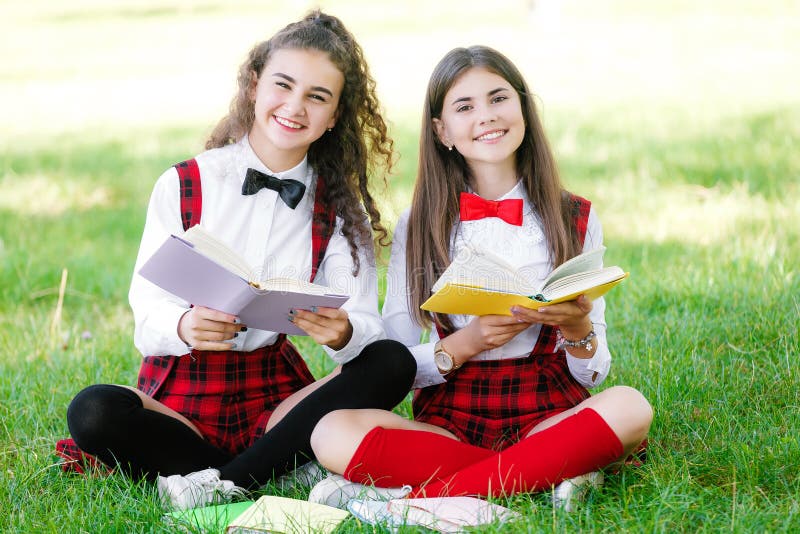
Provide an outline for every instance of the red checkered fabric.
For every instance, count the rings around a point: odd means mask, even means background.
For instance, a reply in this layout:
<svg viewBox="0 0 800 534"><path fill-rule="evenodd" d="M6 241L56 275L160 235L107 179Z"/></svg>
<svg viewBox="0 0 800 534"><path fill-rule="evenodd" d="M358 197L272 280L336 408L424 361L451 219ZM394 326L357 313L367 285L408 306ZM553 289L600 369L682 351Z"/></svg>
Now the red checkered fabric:
<svg viewBox="0 0 800 534"><path fill-rule="evenodd" d="M191 357L161 356L144 357L137 381L139 389L190 419L210 442L234 454L246 448L251 442L251 433L263 434L274 405L314 380L305 363L285 336L281 335L274 344L240 358L241 352L227 351L216 353L205 351L192 351ZM335 213L325 205L325 180L318 176L312 220L312 263L311 282L315 277L334 229ZM181 183L181 211L191 216L183 221L186 228L200 223L200 213L195 208L202 205L199 170L193 160L177 165ZM254 383L238 381L239 372L254 378ZM262 389L264 394L253 397L243 392ZM217 354L228 355L218 360ZM186 199L185 194L192 194L191 199ZM285 361L276 362L279 357Z"/></svg>
<svg viewBox="0 0 800 534"><path fill-rule="evenodd" d="M275 344L249 352L225 351L192 351L191 356L175 358L176 362L154 398L191 420L210 443L233 455L240 453L265 433L268 420L276 406L287 397L315 380L301 356L282 334Z"/></svg>
<svg viewBox="0 0 800 534"><path fill-rule="evenodd" d="M240 452L265 432L268 420L275 406L284 399L314 380L304 361L284 334L273 345L248 353L229 351L218 352L192 351L191 356L150 356L143 358L137 381L137 388L189 418L211 443L233 454ZM324 257L335 226L335 212L325 205L325 179L317 177L312 223L312 282ZM202 191L199 170L196 160L192 159L175 165L180 181L180 210L184 230L199 223L202 211ZM79 449L72 439L68 438L57 442L56 452L65 471L84 472L84 466L101 466L101 462Z"/></svg>
<svg viewBox="0 0 800 534"><path fill-rule="evenodd" d="M573 407L590 396L588 391L571 377L563 352L517 359L469 362L449 376L446 383L418 390L413 402L415 419L447 429L464 442L495 450L501 450L519 441L542 420Z"/></svg>
<svg viewBox="0 0 800 534"><path fill-rule="evenodd" d="M105 475L110 474L113 470L105 465L94 456L84 452L77 445L71 437L57 441L55 453L63 471L84 474L93 473Z"/></svg>
<svg viewBox="0 0 800 534"><path fill-rule="evenodd" d="M195 159L192 159L179 163L174 166L178 173L180 184L180 210L182 222L184 230L199 223L202 212L202 194L201 183L198 165Z"/></svg>
<svg viewBox="0 0 800 534"><path fill-rule="evenodd" d="M517 442L542 420L573 407L590 396L589 392L573 378L568 368L564 351L556 351L556 328L543 325L537 341L529 357L509 360L483 361L470 361L448 376L447 382L417 390L412 403L414 418L449 430L464 442L496 450L501 450ZM570 198L571 212L580 241L584 243L591 203L587 200L574 195ZM440 339L448 334L437 325Z"/></svg>
<svg viewBox="0 0 800 534"><path fill-rule="evenodd" d="M318 175L317 179L315 193L315 200L312 218L312 261L311 282L315 279L318 269L321 264L324 257L328 242L333 233L336 219L336 212L328 206L326 200L326 184L324 178Z"/></svg>
<svg viewBox="0 0 800 534"><path fill-rule="evenodd" d="M317 177L314 208L312 218L312 260L311 281L313 281L324 256L335 226L335 212L327 207L325 201L326 186L323 177ZM181 183L181 213L189 216L183 220L184 230L190 227L200 223L201 212L196 209L202 206L202 198L201 180L198 167L194 159L176 165ZM137 388L155 398L164 381L169 374L177 358L173 356L149 356L144 358L137 380ZM184 195L191 195L190 199Z"/></svg>

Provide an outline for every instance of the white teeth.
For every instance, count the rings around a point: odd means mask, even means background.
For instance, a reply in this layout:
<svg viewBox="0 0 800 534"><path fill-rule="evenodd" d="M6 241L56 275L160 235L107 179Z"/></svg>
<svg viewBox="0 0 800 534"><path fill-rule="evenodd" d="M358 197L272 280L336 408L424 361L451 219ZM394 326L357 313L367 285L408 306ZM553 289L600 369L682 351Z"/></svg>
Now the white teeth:
<svg viewBox="0 0 800 534"><path fill-rule="evenodd" d="M498 138L504 135L505 135L505 131L499 130L497 131L491 132L484 135L478 137L476 140L481 141L486 140L490 140Z"/></svg>
<svg viewBox="0 0 800 534"><path fill-rule="evenodd" d="M275 120L280 124L287 127L294 129L298 129L302 128L302 125L296 123L283 118L282 117L274 116Z"/></svg>

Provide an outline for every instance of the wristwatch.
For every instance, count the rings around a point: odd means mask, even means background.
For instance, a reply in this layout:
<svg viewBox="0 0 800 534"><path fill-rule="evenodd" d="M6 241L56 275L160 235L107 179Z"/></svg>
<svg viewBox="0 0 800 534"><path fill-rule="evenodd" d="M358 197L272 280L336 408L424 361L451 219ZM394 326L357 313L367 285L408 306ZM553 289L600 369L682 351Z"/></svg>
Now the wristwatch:
<svg viewBox="0 0 800 534"><path fill-rule="evenodd" d="M454 356L446 351L443 346L441 340L434 345L434 360L439 372L443 375L445 375L460 368L462 366L456 364Z"/></svg>

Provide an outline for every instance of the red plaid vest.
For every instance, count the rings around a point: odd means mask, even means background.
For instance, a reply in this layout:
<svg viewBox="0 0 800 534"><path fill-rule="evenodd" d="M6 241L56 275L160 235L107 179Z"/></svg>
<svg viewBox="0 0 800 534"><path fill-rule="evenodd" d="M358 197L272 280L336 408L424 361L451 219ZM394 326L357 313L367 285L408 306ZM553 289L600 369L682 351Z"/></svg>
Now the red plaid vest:
<svg viewBox="0 0 800 534"><path fill-rule="evenodd" d="M335 211L324 206L325 190L325 180L318 175L316 183L312 221L312 267L310 279L313 282L324 256L335 226ZM180 212L184 230L199 223L202 212L202 190L199 169L195 159L191 159L175 165L180 183ZM142 362L137 381L137 388L150 396L155 396L174 366L178 356L145 356ZM275 344L286 342L286 336L281 334Z"/></svg>

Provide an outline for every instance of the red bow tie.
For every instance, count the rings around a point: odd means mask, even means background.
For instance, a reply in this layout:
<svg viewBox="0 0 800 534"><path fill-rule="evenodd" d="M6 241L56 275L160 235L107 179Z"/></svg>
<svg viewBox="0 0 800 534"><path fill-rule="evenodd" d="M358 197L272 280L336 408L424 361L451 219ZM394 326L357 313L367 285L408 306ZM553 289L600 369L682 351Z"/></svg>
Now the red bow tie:
<svg viewBox="0 0 800 534"><path fill-rule="evenodd" d="M460 217L462 221L478 220L488 217L497 217L509 224L518 226L522 226L523 216L523 199L509 199L498 201L486 200L477 195L469 193L463 192L460 195Z"/></svg>

